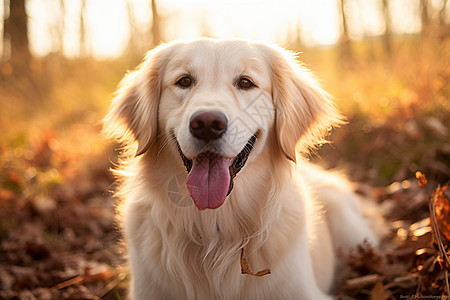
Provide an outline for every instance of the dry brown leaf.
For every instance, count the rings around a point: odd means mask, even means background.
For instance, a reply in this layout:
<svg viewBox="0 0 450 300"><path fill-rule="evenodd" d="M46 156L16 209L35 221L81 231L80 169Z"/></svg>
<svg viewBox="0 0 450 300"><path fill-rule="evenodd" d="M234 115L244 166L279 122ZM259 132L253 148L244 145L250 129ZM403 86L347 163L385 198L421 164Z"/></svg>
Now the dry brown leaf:
<svg viewBox="0 0 450 300"><path fill-rule="evenodd" d="M32 162L36 165L42 167L47 167L51 166L52 160L54 154L54 150L52 148L52 144L56 143L55 142L55 137L54 132L50 130L45 132L41 139L38 143L34 150L34 155L32 159Z"/></svg>
<svg viewBox="0 0 450 300"><path fill-rule="evenodd" d="M427 180L425 176L422 172L418 171L415 173L417 180L418 178L418 183L421 187L425 187L427 184Z"/></svg>
<svg viewBox="0 0 450 300"><path fill-rule="evenodd" d="M83 282L90 282L105 281L112 277L114 273L110 268L104 265L102 265L94 269L86 269L85 272L84 279L83 277Z"/></svg>
<svg viewBox="0 0 450 300"><path fill-rule="evenodd" d="M370 299L373 300L382 300L387 299L386 295L385 288L382 282L379 279L379 282L378 280L370 293Z"/></svg>
<svg viewBox="0 0 450 300"><path fill-rule="evenodd" d="M432 197L434 198L435 208L435 213L438 226L440 232L443 237L447 240L447 245L450 241L450 202L444 192L449 188L449 184L442 187L438 186L434 192Z"/></svg>

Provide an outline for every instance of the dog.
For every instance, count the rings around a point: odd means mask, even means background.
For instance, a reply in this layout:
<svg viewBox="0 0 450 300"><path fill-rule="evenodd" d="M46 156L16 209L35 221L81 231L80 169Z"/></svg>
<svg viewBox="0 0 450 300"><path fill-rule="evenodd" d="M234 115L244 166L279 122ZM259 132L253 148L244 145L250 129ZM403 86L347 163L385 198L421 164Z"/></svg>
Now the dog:
<svg viewBox="0 0 450 300"><path fill-rule="evenodd" d="M190 41L178 41L161 45L150 51L137 69L124 77L104 120L104 131L108 137L122 143L122 162L118 172L121 184L116 196L121 199L118 210L131 271L130 299L330 299L329 293L334 283L338 249L345 251L366 240L375 246L379 240L373 218L366 218L359 198L348 181L338 174L321 169L301 157L322 143L330 128L344 123L330 97L318 84L307 68L297 61L295 54L278 46L237 39L223 40L203 38Z"/></svg>

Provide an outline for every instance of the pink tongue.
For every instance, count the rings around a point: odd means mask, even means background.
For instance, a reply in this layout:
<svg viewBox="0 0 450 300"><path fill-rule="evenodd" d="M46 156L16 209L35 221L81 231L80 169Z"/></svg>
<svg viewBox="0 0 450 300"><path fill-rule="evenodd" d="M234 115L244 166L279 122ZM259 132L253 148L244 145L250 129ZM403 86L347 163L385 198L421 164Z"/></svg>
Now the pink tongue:
<svg viewBox="0 0 450 300"><path fill-rule="evenodd" d="M227 195L230 183L230 177L229 168L233 161L231 158L215 157L210 159L209 155L201 155L193 161L193 165L186 181L187 187L196 206L201 210L208 208L212 209L217 208L223 204Z"/></svg>

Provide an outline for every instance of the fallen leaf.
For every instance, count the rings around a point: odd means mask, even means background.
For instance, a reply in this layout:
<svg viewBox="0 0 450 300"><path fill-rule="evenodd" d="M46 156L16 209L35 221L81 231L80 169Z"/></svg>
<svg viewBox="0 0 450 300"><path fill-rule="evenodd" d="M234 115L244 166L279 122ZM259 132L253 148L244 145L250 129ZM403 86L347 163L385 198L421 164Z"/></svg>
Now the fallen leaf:
<svg viewBox="0 0 450 300"><path fill-rule="evenodd" d="M418 183L421 187L425 187L427 184L427 180L425 176L422 172L418 171L415 173L417 180L418 178Z"/></svg>
<svg viewBox="0 0 450 300"><path fill-rule="evenodd" d="M51 145L55 143L55 139L54 134L51 130L47 130L43 135L41 139L38 143L34 150L34 155L32 159L32 162L36 165L42 167L50 167L51 165L52 158L54 154L54 150L53 150Z"/></svg>
<svg viewBox="0 0 450 300"><path fill-rule="evenodd" d="M449 188L449 184L442 187L438 186L433 193L432 198L433 196L435 207L435 212L438 228L442 236L446 239L446 242L449 246L450 242L450 202L448 198L444 192Z"/></svg>
<svg viewBox="0 0 450 300"><path fill-rule="evenodd" d="M370 293L370 299L373 300L382 300L387 299L386 295L385 288L382 282L379 279L379 282L378 280Z"/></svg>

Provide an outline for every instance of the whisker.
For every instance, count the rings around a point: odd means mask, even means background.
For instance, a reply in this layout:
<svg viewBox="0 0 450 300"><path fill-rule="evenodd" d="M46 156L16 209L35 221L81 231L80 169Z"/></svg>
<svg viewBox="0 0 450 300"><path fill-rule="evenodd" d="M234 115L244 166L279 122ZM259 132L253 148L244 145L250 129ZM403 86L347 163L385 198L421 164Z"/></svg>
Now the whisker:
<svg viewBox="0 0 450 300"><path fill-rule="evenodd" d="M165 135L165 137L161 146L156 155L156 159L161 154L165 147L166 147L171 144L174 145L176 141L175 142L175 138L170 135Z"/></svg>

